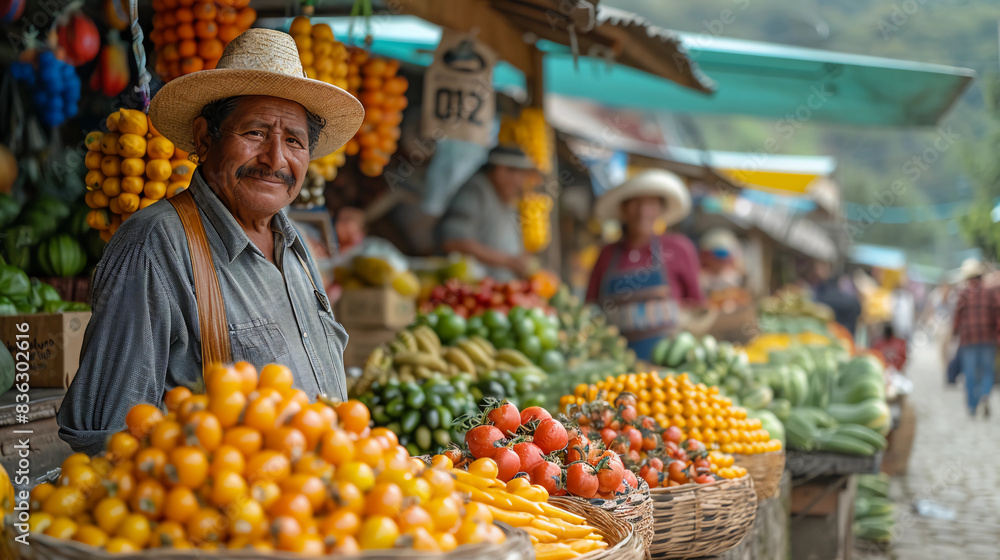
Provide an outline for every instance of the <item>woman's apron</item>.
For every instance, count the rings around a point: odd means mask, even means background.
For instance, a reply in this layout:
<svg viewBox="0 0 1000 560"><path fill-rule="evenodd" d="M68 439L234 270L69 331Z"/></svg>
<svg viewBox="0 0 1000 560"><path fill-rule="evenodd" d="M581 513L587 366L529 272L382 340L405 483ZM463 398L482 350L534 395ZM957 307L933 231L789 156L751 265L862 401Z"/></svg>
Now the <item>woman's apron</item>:
<svg viewBox="0 0 1000 560"><path fill-rule="evenodd" d="M609 268L603 275L599 296L599 302L610 323L616 325L628 340L630 346L636 353L638 359L649 361L654 346L658 340L673 333L678 323L679 307L671 294L671 288L659 237L654 237L651 242L652 261L649 267L642 266L625 269L621 267L624 257L624 243L615 244Z"/></svg>

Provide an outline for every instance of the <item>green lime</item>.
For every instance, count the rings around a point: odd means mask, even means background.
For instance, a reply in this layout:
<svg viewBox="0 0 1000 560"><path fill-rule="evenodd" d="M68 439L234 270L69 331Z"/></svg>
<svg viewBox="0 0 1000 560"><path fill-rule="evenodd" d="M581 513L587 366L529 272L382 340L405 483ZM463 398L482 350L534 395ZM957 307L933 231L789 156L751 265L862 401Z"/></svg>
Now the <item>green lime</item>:
<svg viewBox="0 0 1000 560"><path fill-rule="evenodd" d="M535 323L529 318L525 317L521 319L513 322L513 329L519 340L535 335Z"/></svg>
<svg viewBox="0 0 1000 560"><path fill-rule="evenodd" d="M484 321L483 316L477 316L467 319L467 331L471 332L480 330L484 325Z"/></svg>
<svg viewBox="0 0 1000 560"><path fill-rule="evenodd" d="M545 313L543 309L537 307L533 307L528 311L528 315L536 324L547 323L548 321L548 317Z"/></svg>
<svg viewBox="0 0 1000 560"><path fill-rule="evenodd" d="M505 331L510 329L511 324L507 316L494 308L485 312L483 316L483 324L491 330Z"/></svg>
<svg viewBox="0 0 1000 560"><path fill-rule="evenodd" d="M512 336L508 333L505 334L491 337L491 341L497 349L511 349L516 348L515 342Z"/></svg>
<svg viewBox="0 0 1000 560"><path fill-rule="evenodd" d="M509 310L508 314L508 318L511 323L515 323L527 315L527 311L524 307L518 306L514 306Z"/></svg>
<svg viewBox="0 0 1000 560"><path fill-rule="evenodd" d="M540 367L548 373L553 373L565 370L565 360L562 354L556 350L550 350L543 351L543 353L539 361Z"/></svg>
<svg viewBox="0 0 1000 560"><path fill-rule="evenodd" d="M539 338L533 335L530 335L520 339L517 345L517 349L521 351L526 356L533 361L541 354L542 348Z"/></svg>
<svg viewBox="0 0 1000 560"><path fill-rule="evenodd" d="M552 350L558 346L558 331L551 327L546 327L537 333L541 346L543 350Z"/></svg>
<svg viewBox="0 0 1000 560"><path fill-rule="evenodd" d="M462 317L458 315L445 315L440 318L436 328L436 332L443 341L452 341L460 337L465 335L467 326L466 320Z"/></svg>

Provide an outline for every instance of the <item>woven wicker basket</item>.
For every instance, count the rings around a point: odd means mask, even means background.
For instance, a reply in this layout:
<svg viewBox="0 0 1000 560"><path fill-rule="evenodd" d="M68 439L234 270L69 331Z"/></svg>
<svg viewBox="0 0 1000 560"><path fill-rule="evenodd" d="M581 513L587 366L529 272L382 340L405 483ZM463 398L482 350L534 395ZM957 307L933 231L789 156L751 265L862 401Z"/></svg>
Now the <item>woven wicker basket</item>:
<svg viewBox="0 0 1000 560"><path fill-rule="evenodd" d="M652 513L653 507L649 492L649 488L646 482L640 478L638 488L619 496L612 500L594 499L588 501L592 504L609 512L633 525L635 532L640 536L647 551L647 553L653 537L653 522Z"/></svg>
<svg viewBox="0 0 1000 560"><path fill-rule="evenodd" d="M657 488L650 491L653 504L654 535L650 550L652 559L682 559L715 556L736 546L743 538L753 524L757 508L757 502L752 480L749 474L739 479L723 480L707 484L690 484L669 488Z"/></svg>
<svg viewBox="0 0 1000 560"><path fill-rule="evenodd" d="M734 456L736 465L746 468L753 480L758 502L777 496L780 492L780 482L785 464L785 454L783 450L765 453L748 455L739 454Z"/></svg>
<svg viewBox="0 0 1000 560"><path fill-rule="evenodd" d="M175 550L163 548L148 550L133 554L114 554L72 541L61 541L45 535L30 535L30 547L13 542L12 528L8 527L5 544L11 547L14 560L189 560L196 558L223 558L227 560L272 560L276 559L301 560L302 556L290 553L246 550L226 550L215 553L198 550ZM458 560L488 558L492 560L530 560L534 558L534 550L526 533L502 523L498 523L508 537L501 545L470 545L460 547L447 554L424 553L408 549L397 549L373 551L354 556L328 555L319 558L327 560L402 560L406 559L423 560Z"/></svg>
<svg viewBox="0 0 1000 560"><path fill-rule="evenodd" d="M549 503L585 518L588 524L597 529L609 544L608 548L591 552L578 557L573 560L643 560L646 556L646 549L641 539L635 532L630 523L608 511L596 506L581 498L562 496L564 497L550 497Z"/></svg>

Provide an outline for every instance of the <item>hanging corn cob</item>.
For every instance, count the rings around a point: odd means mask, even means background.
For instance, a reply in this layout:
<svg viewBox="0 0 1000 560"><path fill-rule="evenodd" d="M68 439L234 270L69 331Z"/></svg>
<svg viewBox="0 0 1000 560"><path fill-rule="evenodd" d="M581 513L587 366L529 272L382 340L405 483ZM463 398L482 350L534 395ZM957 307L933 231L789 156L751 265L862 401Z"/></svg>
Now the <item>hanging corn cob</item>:
<svg viewBox="0 0 1000 560"><path fill-rule="evenodd" d="M542 108L529 107L522 110L514 130L517 143L521 148L534 162L539 170L544 174L549 174L552 170L552 159L553 155L551 131L545 120Z"/></svg>
<svg viewBox="0 0 1000 560"><path fill-rule="evenodd" d="M545 194L534 192L526 195L519 204L519 213L525 250L531 253L539 252L547 247L550 241L550 213L552 206L552 198Z"/></svg>

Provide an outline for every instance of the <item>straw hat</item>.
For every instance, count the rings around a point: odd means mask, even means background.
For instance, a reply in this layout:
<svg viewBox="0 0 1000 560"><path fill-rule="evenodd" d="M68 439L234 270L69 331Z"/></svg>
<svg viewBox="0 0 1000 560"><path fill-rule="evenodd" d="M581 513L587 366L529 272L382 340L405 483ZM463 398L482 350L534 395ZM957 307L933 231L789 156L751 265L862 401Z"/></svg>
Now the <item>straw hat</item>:
<svg viewBox="0 0 1000 560"><path fill-rule="evenodd" d="M961 265L959 275L961 280L967 280L975 277L982 276L986 273L986 268L980 260L976 259L970 258L964 260Z"/></svg>
<svg viewBox="0 0 1000 560"><path fill-rule="evenodd" d="M233 96L269 96L295 101L310 111L324 118L326 122L312 151L311 159L319 159L344 145L360 129L364 116L363 106L354 96L340 88L305 76L295 42L289 34L273 30L255 28L244 32L227 45L215 69L205 70L178 77L164 85L150 102L149 115L154 127L180 149L189 152L194 152L193 122L206 104Z"/></svg>
<svg viewBox="0 0 1000 560"><path fill-rule="evenodd" d="M664 200L664 212L662 217L668 227L681 221L691 212L691 202L689 192L682 179L673 173L662 170L648 170L640 173L602 195L597 201L595 207L595 215L600 221L617 220L621 221L621 204L630 199L642 196L657 196Z"/></svg>

